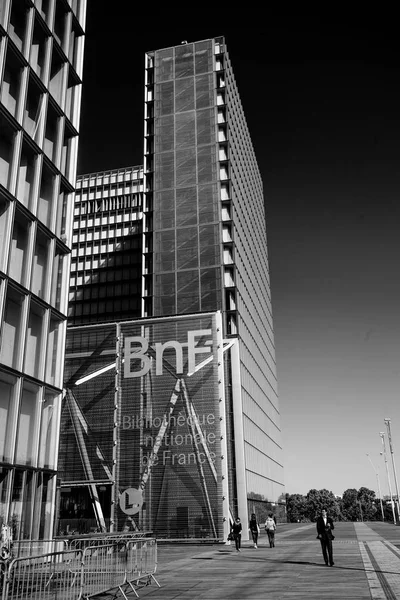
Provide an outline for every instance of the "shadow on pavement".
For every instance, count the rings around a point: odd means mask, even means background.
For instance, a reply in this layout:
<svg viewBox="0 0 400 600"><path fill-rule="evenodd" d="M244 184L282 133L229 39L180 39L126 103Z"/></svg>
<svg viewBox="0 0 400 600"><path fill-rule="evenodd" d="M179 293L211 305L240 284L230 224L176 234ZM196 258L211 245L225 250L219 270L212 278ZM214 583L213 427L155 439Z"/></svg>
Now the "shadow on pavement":
<svg viewBox="0 0 400 600"><path fill-rule="evenodd" d="M269 562L282 564L305 565L319 566L320 567L327 568L327 565L320 562L301 561L285 560L281 560L270 558L256 558L252 557L251 559L252 561ZM334 568L344 570L359 571L366 572L387 574L394 575L400 575L400 571L391 571L375 569L370 569L363 567L350 567L339 565L335 563ZM241 558L247 558L246 556Z"/></svg>

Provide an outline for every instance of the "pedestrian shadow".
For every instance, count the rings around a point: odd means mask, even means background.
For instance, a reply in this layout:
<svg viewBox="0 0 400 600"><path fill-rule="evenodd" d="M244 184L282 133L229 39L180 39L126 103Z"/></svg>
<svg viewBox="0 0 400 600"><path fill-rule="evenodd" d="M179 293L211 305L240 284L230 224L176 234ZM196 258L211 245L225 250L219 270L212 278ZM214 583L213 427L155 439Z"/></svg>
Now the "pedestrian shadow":
<svg viewBox="0 0 400 600"><path fill-rule="evenodd" d="M400 575L400 571L392 571L377 569L370 569L363 567L351 567L340 565L335 563L334 567L329 567L322 563L318 562L306 561L282 560L270 558L252 557L251 559L252 561L256 560L256 561L264 563L266 562L280 564L286 564L310 566L322 567L323 569L331 568L349 571L358 571L368 573L377 573L391 575Z"/></svg>

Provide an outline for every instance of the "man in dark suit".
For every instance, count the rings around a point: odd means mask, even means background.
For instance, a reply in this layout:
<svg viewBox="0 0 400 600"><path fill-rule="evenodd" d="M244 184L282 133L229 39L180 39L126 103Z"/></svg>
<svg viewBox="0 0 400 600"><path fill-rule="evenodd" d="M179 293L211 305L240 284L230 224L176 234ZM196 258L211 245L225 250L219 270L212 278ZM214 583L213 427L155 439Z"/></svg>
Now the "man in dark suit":
<svg viewBox="0 0 400 600"><path fill-rule="evenodd" d="M332 531L334 527L332 518L327 515L326 509L322 509L321 514L318 518L316 523L317 531L317 537L320 541L325 564L330 566L334 566L333 557L332 541L334 538Z"/></svg>

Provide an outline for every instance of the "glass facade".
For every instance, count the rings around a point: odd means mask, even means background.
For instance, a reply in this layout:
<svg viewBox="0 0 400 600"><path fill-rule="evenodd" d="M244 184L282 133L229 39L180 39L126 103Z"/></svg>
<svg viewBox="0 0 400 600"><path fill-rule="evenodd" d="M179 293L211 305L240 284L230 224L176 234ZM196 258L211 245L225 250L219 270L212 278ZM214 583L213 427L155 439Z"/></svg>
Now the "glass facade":
<svg viewBox="0 0 400 600"><path fill-rule="evenodd" d="M218 207L218 159L216 142L217 130L215 102L214 56L212 40L157 51L147 58L146 81L146 158L147 182L151 187L146 196L148 211L152 210L152 246L153 274L145 276L146 292L144 299L144 314L161 316L222 309L222 286L220 248L221 232Z"/></svg>
<svg viewBox="0 0 400 600"><path fill-rule="evenodd" d="M34 539L52 536L55 507L57 456L63 380L63 368L67 310L67 294L76 166L86 0L70 3L63 0L38 0L34 2L2 0L0 4L0 524L7 523L12 526L14 538ZM64 131L70 132L70 153L62 164L62 150Z"/></svg>
<svg viewBox="0 0 400 600"><path fill-rule="evenodd" d="M224 38L217 38L146 53L145 81L144 212L144 250L149 268L143 275L143 316L156 316L206 310L222 310L224 337L238 340L225 363L227 387L226 392L227 410L229 414L229 477L231 514L247 515L247 501L253 497L273 503L280 501L284 495L282 450L268 262L265 212L262 181ZM236 371L232 366L237 360L241 367Z"/></svg>
<svg viewBox="0 0 400 600"><path fill-rule="evenodd" d="M228 504L227 492L226 425L222 361L223 348L219 314L203 314L199 315L133 321L87 327L71 327L69 331L66 358L66 394L63 407L60 464L63 480L61 491L60 534L73 530L84 532L103 528L119 531L138 529L152 532L159 537L225 539L228 525L224 520Z"/></svg>

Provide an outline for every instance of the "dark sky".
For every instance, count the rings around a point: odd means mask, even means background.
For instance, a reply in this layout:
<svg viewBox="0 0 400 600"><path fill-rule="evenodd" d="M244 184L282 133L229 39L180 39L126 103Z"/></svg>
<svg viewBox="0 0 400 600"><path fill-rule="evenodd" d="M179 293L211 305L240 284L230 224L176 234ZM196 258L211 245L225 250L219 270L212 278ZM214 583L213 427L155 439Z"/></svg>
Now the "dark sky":
<svg viewBox="0 0 400 600"><path fill-rule="evenodd" d="M78 173L86 173L142 163L144 51L180 44L183 39L191 42L224 34L264 183L275 330L287 491L305 493L312 487L326 487L339 494L349 487L376 489L376 477L365 455L369 453L378 466L383 417L391 417L394 443L400 448L400 285L399 274L400 240L400 62L397 36L387 29L304 23L283 26L284 21L261 30L222 28L145 30L143 15L124 19L122 0L114 0L115 14L110 16L99 10L101 3L89 0L87 24L80 148ZM319 467L322 460L328 463L327 469Z"/></svg>

